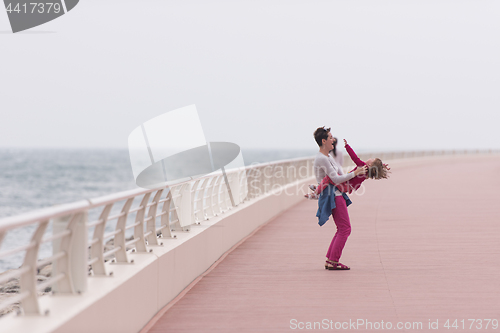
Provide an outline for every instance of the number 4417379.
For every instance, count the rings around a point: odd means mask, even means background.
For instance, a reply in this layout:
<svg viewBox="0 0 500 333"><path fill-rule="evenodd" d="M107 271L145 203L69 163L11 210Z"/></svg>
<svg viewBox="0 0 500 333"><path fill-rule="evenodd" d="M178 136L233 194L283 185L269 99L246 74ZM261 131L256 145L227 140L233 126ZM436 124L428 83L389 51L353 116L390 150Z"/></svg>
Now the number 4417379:
<svg viewBox="0 0 500 333"><path fill-rule="evenodd" d="M61 10L61 5L58 3L28 3L30 4L25 3L21 5L18 2L13 8L12 3L9 3L6 8L8 13L41 13L39 14L46 13L59 13Z"/></svg>
<svg viewBox="0 0 500 333"><path fill-rule="evenodd" d="M467 321L464 319L460 320L456 319L452 322L449 318L443 326L448 329L453 329L451 328L460 329L473 329L477 330L484 329L498 329L499 324L497 319L468 319Z"/></svg>

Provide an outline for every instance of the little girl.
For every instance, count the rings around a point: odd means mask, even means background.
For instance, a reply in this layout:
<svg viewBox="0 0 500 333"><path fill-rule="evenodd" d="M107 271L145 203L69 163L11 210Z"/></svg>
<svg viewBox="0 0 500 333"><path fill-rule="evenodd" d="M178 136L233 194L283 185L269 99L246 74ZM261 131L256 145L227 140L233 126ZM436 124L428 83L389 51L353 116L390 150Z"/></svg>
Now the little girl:
<svg viewBox="0 0 500 333"><path fill-rule="evenodd" d="M330 184L334 185L342 192L346 192L350 194L354 191L358 189L363 181L369 178L378 179L388 178L388 172L390 169L387 164L385 164L378 158L368 160L364 162L357 156L352 148L348 145L346 140L344 138L344 142L346 150L356 166L351 172L355 170L359 167L367 166L368 170L367 174L360 175L350 180L340 184L334 184L328 176L325 176L321 182L317 187L314 185L310 185L311 190L313 190L313 193L306 194L305 197L309 199L318 199L321 192Z"/></svg>

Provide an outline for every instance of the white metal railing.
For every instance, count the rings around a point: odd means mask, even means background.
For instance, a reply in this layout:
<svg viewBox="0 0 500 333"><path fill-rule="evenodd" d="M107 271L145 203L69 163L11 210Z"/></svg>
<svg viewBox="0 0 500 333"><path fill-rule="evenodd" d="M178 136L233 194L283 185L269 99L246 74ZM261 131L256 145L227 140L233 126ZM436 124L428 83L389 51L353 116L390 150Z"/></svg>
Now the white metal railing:
<svg viewBox="0 0 500 333"><path fill-rule="evenodd" d="M13 230L30 227L35 229L29 241L14 248L5 250L0 253L0 259L25 252L21 267L0 274L0 285L14 279L19 279L19 292L8 298L0 301L0 311L18 303L22 313L32 315L40 314L40 309L38 304L39 292L51 287L54 294L65 293L80 293L87 290L87 277L110 276L108 261L124 264L134 264L129 258L129 252L144 253L152 252L152 247L161 246L166 239L176 239L176 232L188 232L191 226L219 215L231 209L232 204L223 174L219 172L207 176L177 184L168 188L148 189L137 189L113 194L94 199L81 201L49 208L0 220L0 247L5 236ZM312 176L312 158L300 158L250 166L226 171L228 182L236 205L246 200L251 200L270 191L277 186L282 186ZM51 278L41 282L37 282L37 270L48 264L52 264ZM40 259L39 248L44 243L52 243L52 255Z"/></svg>
<svg viewBox="0 0 500 333"><path fill-rule="evenodd" d="M129 252L148 253L156 246L162 246L164 241L176 238L176 233L189 231L192 225L197 224L228 211L232 205L222 172L177 184L168 188L148 189L137 189L113 194L94 199L65 204L0 220L0 247L8 232L22 228L32 228L32 234L26 244L17 244L15 248L7 249L0 253L0 260L24 252L24 258L20 267L0 274L0 285L19 278L19 292L0 300L0 311L18 303L25 314L40 314L38 302L38 292L51 288L53 293L80 293L86 291L88 277L109 276L107 261L124 264L134 264L129 258ZM250 166L243 169L226 170L235 204L256 198L291 183L313 177L313 158L298 158ZM473 151L431 151L364 153L358 156L363 160L377 156L383 160L428 156L482 153L499 153L497 150L477 150ZM37 282L37 269L52 263L52 278ZM52 254L40 259L39 247L46 243L52 243ZM350 159L346 159L345 168L350 164Z"/></svg>

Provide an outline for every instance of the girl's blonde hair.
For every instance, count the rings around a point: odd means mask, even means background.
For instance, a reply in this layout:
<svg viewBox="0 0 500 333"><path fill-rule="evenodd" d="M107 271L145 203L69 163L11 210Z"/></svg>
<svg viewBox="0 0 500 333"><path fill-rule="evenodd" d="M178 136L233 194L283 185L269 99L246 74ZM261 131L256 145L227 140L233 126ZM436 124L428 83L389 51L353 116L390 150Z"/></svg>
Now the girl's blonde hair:
<svg viewBox="0 0 500 333"><path fill-rule="evenodd" d="M369 168L368 169L368 178L375 179L387 179L390 172L390 169L387 164L384 164L379 158L375 158L373 162Z"/></svg>

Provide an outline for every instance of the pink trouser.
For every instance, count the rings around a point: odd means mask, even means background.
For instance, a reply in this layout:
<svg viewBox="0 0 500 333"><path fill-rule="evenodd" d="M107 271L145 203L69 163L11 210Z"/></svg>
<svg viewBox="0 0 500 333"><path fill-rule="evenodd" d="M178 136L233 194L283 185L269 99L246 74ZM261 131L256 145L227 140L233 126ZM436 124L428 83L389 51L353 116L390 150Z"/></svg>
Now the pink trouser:
<svg viewBox="0 0 500 333"><path fill-rule="evenodd" d="M351 227L348 213L345 199L341 196L336 196L335 198L336 208L332 210L332 215L335 223L337 227L337 232L333 238L327 253L326 257L330 260L338 262L340 258L347 239L351 232Z"/></svg>

